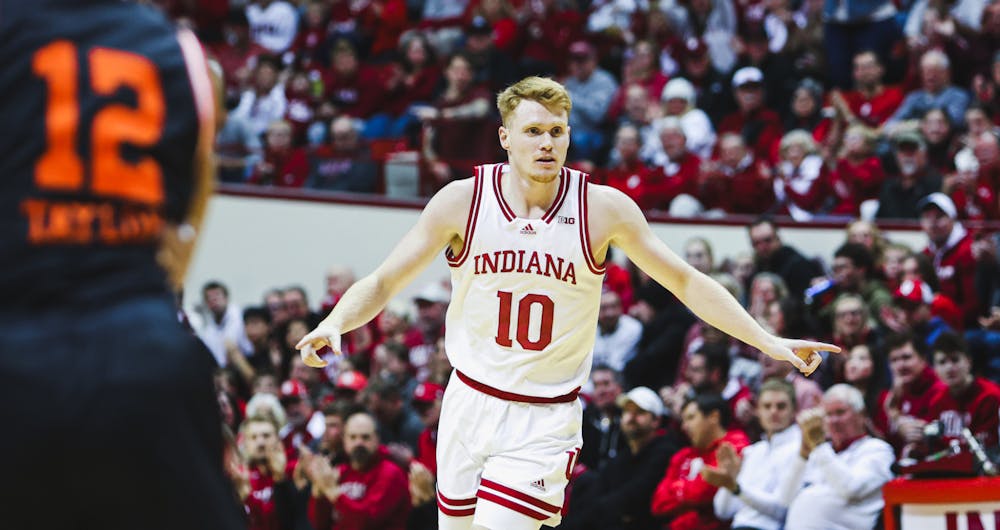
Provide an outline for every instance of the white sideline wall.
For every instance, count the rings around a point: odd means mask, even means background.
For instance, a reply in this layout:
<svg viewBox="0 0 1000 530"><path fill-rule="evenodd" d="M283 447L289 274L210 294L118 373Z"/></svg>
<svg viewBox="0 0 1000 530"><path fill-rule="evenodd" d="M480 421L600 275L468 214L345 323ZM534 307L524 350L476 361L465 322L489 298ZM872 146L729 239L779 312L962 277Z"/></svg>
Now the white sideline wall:
<svg viewBox="0 0 1000 530"><path fill-rule="evenodd" d="M229 288L231 300L242 307L261 304L263 294L268 288L300 285L306 289L311 306L315 308L325 292L325 271L332 264L348 265L359 278L376 267L416 220L420 210L412 208L220 195L214 195L211 201L196 253L185 286L185 307L201 303L200 287L209 280L220 280ZM679 254L686 239L696 235L711 241L717 264L725 257L749 250L748 237L744 226L695 224L680 222L652 223L653 231ZM783 227L781 231L784 241L810 256L818 256L830 262L833 252L844 240L844 229ZM401 293L401 298L409 298L427 283L448 277L448 268L442 257L434 262L418 279ZM917 249L924 247L925 238L919 230L889 231L888 237Z"/></svg>

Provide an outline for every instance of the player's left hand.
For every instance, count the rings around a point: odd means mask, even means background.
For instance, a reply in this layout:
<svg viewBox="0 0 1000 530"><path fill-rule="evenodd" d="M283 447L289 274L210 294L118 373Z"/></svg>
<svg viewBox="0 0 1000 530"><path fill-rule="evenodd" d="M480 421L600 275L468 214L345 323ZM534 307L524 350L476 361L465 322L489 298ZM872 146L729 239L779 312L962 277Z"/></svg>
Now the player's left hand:
<svg viewBox="0 0 1000 530"><path fill-rule="evenodd" d="M821 342L797 339L779 338L762 352L775 359L790 362L802 373L808 376L817 368L822 360L822 356L818 353L823 351L838 353L842 350L837 346Z"/></svg>

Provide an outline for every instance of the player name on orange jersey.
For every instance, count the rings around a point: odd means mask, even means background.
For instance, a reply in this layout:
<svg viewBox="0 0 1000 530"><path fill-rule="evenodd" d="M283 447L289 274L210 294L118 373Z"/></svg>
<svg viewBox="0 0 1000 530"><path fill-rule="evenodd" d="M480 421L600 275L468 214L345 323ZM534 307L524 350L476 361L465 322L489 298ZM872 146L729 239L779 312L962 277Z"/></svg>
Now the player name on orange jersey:
<svg viewBox="0 0 1000 530"><path fill-rule="evenodd" d="M21 209L28 221L28 240L35 245L60 244L85 244L98 243L113 245L142 243L154 241L160 237L165 221L158 211L147 209L127 208L108 202L57 201L38 199L28 199L21 203Z"/></svg>
<svg viewBox="0 0 1000 530"><path fill-rule="evenodd" d="M543 253L544 258L539 258L539 252L522 250L503 250L490 253L482 253L474 257L474 274L498 273L531 273L548 277L552 277L576 285L575 265L571 262L567 263L564 258Z"/></svg>

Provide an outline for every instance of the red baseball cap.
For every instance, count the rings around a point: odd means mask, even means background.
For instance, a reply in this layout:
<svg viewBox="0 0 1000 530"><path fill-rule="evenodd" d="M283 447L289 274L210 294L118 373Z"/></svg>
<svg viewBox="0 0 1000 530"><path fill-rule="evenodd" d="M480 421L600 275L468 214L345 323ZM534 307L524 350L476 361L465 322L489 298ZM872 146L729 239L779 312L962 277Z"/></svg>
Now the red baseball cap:
<svg viewBox="0 0 1000 530"><path fill-rule="evenodd" d="M292 399L304 399L308 398L308 392L304 384L297 380L285 380L280 387L280 398L282 401Z"/></svg>
<svg viewBox="0 0 1000 530"><path fill-rule="evenodd" d="M339 389L346 389L358 392L364 389L367 385L367 379L361 372L354 370L346 371L337 376L335 387Z"/></svg>
<svg viewBox="0 0 1000 530"><path fill-rule="evenodd" d="M923 304L930 305L933 301L933 292L928 284L920 280L904 280L895 291L893 295L896 300L906 301L916 304Z"/></svg>
<svg viewBox="0 0 1000 530"><path fill-rule="evenodd" d="M413 395L413 401L417 403L433 403L435 400L443 397L445 389L440 385L430 382L422 382L415 387Z"/></svg>

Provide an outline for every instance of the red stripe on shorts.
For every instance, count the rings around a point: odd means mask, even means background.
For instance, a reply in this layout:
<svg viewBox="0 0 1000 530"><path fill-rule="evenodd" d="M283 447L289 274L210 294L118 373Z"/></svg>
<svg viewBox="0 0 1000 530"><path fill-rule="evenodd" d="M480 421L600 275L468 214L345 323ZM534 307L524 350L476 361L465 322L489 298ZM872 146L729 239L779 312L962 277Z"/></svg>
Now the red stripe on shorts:
<svg viewBox="0 0 1000 530"><path fill-rule="evenodd" d="M550 397L541 397L531 396L508 392L498 389L477 381L469 377L460 371L456 370L456 373L459 379L468 386L480 392L503 400L510 401L534 404L546 404L569 403L577 400L579 395L580 387L578 387L569 393L560 396Z"/></svg>
<svg viewBox="0 0 1000 530"><path fill-rule="evenodd" d="M465 499L451 499L446 496L439 491L436 491L440 501L452 506L463 506L474 505L477 501L476 497Z"/></svg>
<svg viewBox="0 0 1000 530"><path fill-rule="evenodd" d="M497 491L506 495L534 506L545 511L555 514L561 512L561 507L549 504L516 490L495 482L485 479L481 479L481 485ZM482 488L478 491L482 493Z"/></svg>
<svg viewBox="0 0 1000 530"><path fill-rule="evenodd" d="M533 510L527 507L504 498L482 490L479 490L477 495L481 498L517 512L540 521L544 521L552 516L545 514Z"/></svg>

